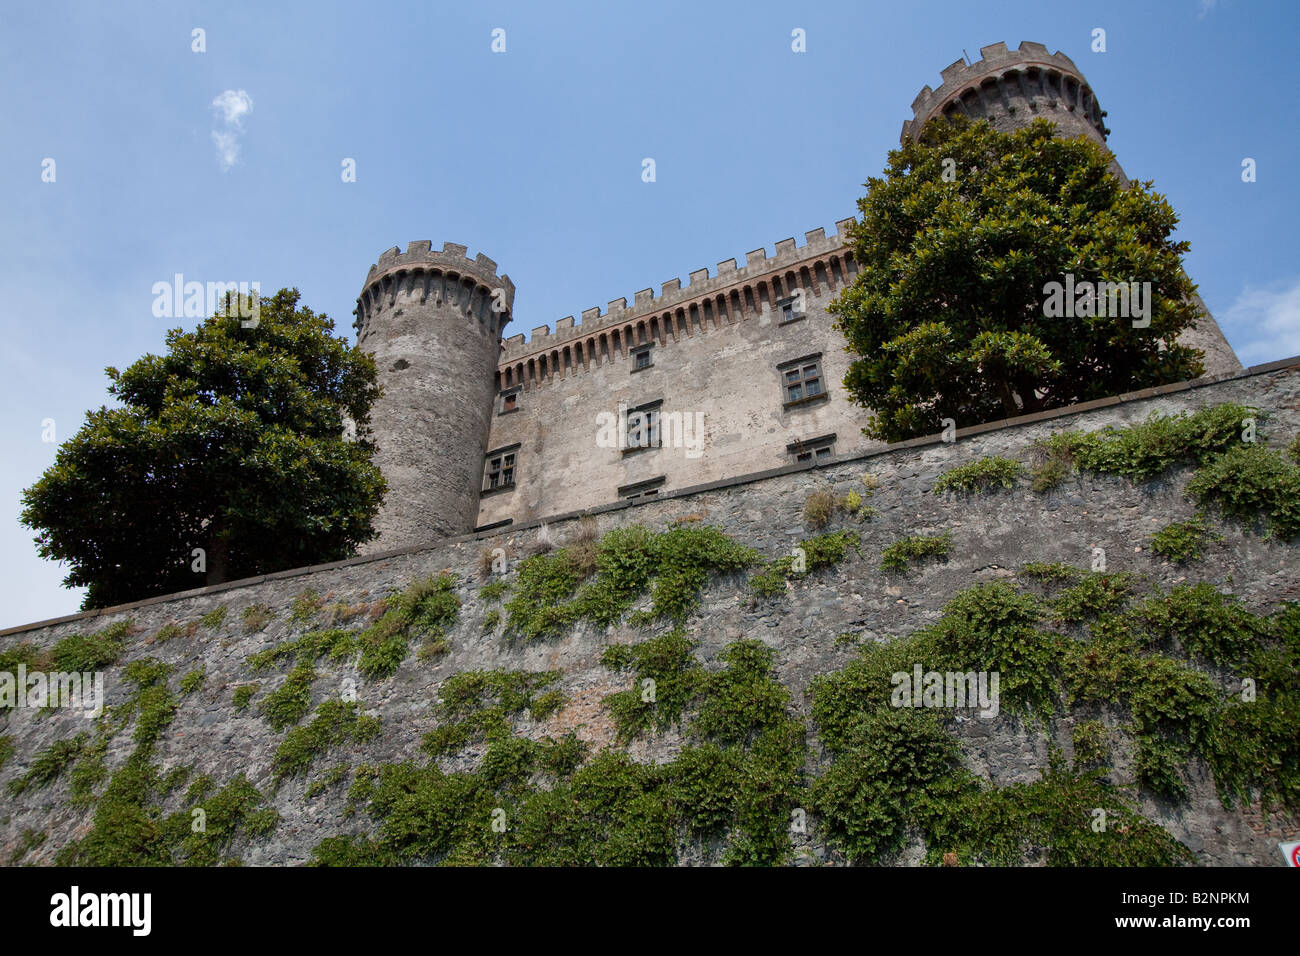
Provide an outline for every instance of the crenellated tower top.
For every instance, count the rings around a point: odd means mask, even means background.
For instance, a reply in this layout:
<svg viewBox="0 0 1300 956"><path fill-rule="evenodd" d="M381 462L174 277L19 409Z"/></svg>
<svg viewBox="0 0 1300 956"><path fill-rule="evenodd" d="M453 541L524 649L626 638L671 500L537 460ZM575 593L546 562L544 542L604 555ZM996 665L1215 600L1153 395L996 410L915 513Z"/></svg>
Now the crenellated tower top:
<svg viewBox="0 0 1300 956"><path fill-rule="evenodd" d="M433 251L431 240L411 241L403 254L396 245L384 252L368 271L354 314L356 318L354 326L359 333L364 333L369 318L384 295L388 295L390 305L395 291L402 286L404 278L423 283L426 296L429 282L434 276L448 279L458 286L466 286L468 290L464 303L467 311L480 311L484 306L501 316L496 329L498 334L511 319L515 287L508 275L497 275L497 263L482 253L470 260L465 245L445 241L441 251Z"/></svg>
<svg viewBox="0 0 1300 956"><path fill-rule="evenodd" d="M1007 130L1021 127L1041 116L1057 123L1063 136L1087 135L1103 145L1109 131L1105 126L1103 112L1081 72L1070 58L1061 52L1051 54L1043 44L1024 40L1014 52L1001 42L980 48L981 59L969 64L962 58L941 71L943 83L937 90L925 85L912 103L913 118L904 122L900 141L915 137L931 117L961 113L976 119L988 119L997 129Z"/></svg>

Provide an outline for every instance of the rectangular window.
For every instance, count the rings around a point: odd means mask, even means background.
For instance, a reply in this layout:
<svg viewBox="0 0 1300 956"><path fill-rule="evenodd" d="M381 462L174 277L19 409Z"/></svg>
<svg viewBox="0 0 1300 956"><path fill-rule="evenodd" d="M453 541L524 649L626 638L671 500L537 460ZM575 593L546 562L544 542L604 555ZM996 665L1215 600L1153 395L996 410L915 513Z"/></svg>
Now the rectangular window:
<svg viewBox="0 0 1300 956"><path fill-rule="evenodd" d="M620 487L617 491L618 497L625 500L635 500L658 496L663 488L666 478L661 476L656 478Z"/></svg>
<svg viewBox="0 0 1300 956"><path fill-rule="evenodd" d="M661 438L660 431L660 415L662 400L628 410L627 415L627 427L625 443L625 451L660 447Z"/></svg>
<svg viewBox="0 0 1300 956"><path fill-rule="evenodd" d="M787 445L787 453L791 455L796 463L820 462L827 461L834 455L835 434L830 434L793 442Z"/></svg>
<svg viewBox="0 0 1300 956"><path fill-rule="evenodd" d="M517 387L501 393L501 406L499 414L504 414L518 410L519 406L518 401L520 389Z"/></svg>
<svg viewBox="0 0 1300 956"><path fill-rule="evenodd" d="M781 366L784 397L784 402L788 404L815 398L825 394L819 356L812 356Z"/></svg>
<svg viewBox="0 0 1300 956"><path fill-rule="evenodd" d="M485 464L484 491L502 490L513 487L515 483L517 445L507 448L499 449L487 455Z"/></svg>
<svg viewBox="0 0 1300 956"><path fill-rule="evenodd" d="M632 353L633 366L632 371L639 371L650 367L653 365L651 345L635 349Z"/></svg>
<svg viewBox="0 0 1300 956"><path fill-rule="evenodd" d="M799 297L792 296L779 300L776 304L779 315L779 324L785 324L796 321L805 317L805 313L799 308Z"/></svg>

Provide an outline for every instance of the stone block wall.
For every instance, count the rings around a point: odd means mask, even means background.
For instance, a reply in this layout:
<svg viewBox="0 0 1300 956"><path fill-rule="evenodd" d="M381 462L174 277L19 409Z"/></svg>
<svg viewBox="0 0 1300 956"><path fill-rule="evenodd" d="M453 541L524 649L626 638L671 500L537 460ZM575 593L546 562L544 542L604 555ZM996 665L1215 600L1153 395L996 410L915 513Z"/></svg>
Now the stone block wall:
<svg viewBox="0 0 1300 956"><path fill-rule="evenodd" d="M480 596L482 554L499 547L512 568L544 538L561 545L577 533L576 516L247 581L0 632L0 651L26 640L46 648L62 637L130 619L137 631L122 663L106 671L108 705L124 701L123 665L149 655L173 665L172 688L181 674L203 667L205 687L184 696L154 755L160 773L190 763L222 784L241 772L269 798L282 820L268 836L238 839L230 852L248 864L301 864L324 836L374 832L365 814L346 814L346 783L306 795L327 767L421 759L420 737L436 724L431 710L447 677L467 669L561 670L566 704L557 714L516 730L533 737L573 730L595 750L618 746L603 697L631 685L631 677L600 665L604 646L644 640L648 633L623 623L604 630L580 624L559 638L521 646L482 626L492 605ZM1056 489L1036 495L1022 479L1011 489L968 498L930 493L939 475L956 465L993 454L1025 459L1034 440L1062 429L1093 429L1224 402L1254 405L1269 417L1262 428L1271 445L1289 441L1300 429L1300 358L1211 383L1105 400L1078 409L968 430L954 444L931 439L839 457L820 468L792 468L678 491L643 503L609 505L594 512L599 532L635 523L661 530L683 520L711 525L774 558L811 533L801 515L810 491L861 489L866 471L878 479L873 520L859 524L863 554L794 583L785 599L754 603L742 575L714 579L687 627L706 666L715 666L720 648L739 638L756 638L774 650L777 674L809 726L810 776L818 773L818 745L806 692L812 677L842 668L856 651L836 638L847 631L861 641L888 640L933 622L954 593L980 582L1004 579L1029 560L1087 566L1094 548L1105 548L1110 570L1137 572L1152 588L1205 580L1227 588L1261 614L1300 597L1300 551L1233 522L1218 527L1224 536L1205 561L1180 568L1151 553L1150 535L1195 511L1183 493L1189 474L1184 468L1142 485L1111 477L1075 476ZM319 759L308 776L273 786L271 757L285 735L272 731L257 705L283 678L283 672L254 675L245 660L319 624L290 621L292 602L308 587L330 602L370 603L418 578L446 570L456 575L461 611L445 656L421 661L413 650L391 678L370 683L351 661L318 663L313 708L353 680L363 710L381 718L380 735L365 744L341 744ZM1200 864L1281 865L1275 840L1300 836L1300 822L1222 808L1206 767L1189 766L1190 800L1180 807L1143 797L1142 811L1190 848ZM967 719L956 728L966 766L1000 784L1034 780L1045 766L1050 739L1069 750L1069 721L1056 721L1049 733L1004 714L993 720ZM9 799L0 815L0 858L8 860L30 833L46 833L45 841L25 854L25 862L50 863L58 849L88 831L94 809L72 806L66 773L53 783ZM0 724L14 751L0 770L0 786L15 781L52 742L92 728L87 718L67 711L14 710ZM879 551L902 536L946 531L952 534L951 556L899 576L879 571ZM672 760L683 740L673 731L636 738L626 749L638 761ZM794 837L797 863L842 862L811 816L808 832ZM160 640L168 623L188 624L220 606L228 609L223 625ZM106 759L111 773L133 749L129 727L113 738ZM271 623L251 632L241 621L242 610L256 603L271 609ZM262 682L247 712L231 706L236 687ZM914 839L897 861L916 864L924 849ZM1122 753L1113 772L1122 785L1131 769ZM682 862L709 862L709 853L691 850ZM180 793L168 796L164 810L180 808Z"/></svg>

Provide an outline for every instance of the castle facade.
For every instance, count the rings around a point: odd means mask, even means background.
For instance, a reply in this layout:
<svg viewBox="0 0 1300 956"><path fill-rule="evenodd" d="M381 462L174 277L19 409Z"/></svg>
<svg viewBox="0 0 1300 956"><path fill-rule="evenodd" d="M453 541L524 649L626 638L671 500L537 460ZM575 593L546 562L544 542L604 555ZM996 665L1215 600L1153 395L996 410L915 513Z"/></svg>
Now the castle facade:
<svg viewBox="0 0 1300 956"><path fill-rule="evenodd" d="M820 228L807 232L801 246L791 237L747 253L742 266L734 258L662 284L657 296L651 287L573 318L503 338L512 316L515 286L485 254L468 259L465 246L448 243L436 252L427 240L388 250L368 272L355 312L359 346L375 356L385 393L372 411L378 463L390 486L371 553L500 526L577 512L625 499L648 498L746 475L794 467L816 467L880 444L862 437L866 411L851 402L842 384L852 358L826 307L858 274L846 234L852 218L839 221L832 236ZM960 60L943 70L939 89L922 88L901 137L915 136L930 117L960 112L1009 131L1042 116L1057 124L1060 136L1087 136L1104 145L1107 131L1098 101L1071 59L1026 41L1014 52L1001 43L983 48L978 62ZM1203 319L1180 340L1205 352L1206 376L1237 372L1242 367L1200 299ZM1115 174L1128 181L1116 160Z"/></svg>

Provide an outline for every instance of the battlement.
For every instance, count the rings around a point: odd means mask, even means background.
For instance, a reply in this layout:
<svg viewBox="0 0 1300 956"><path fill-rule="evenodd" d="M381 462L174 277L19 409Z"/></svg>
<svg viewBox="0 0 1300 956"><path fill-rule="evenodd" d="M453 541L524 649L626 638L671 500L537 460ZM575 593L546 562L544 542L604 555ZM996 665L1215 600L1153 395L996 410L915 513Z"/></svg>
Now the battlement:
<svg viewBox="0 0 1300 956"><path fill-rule="evenodd" d="M370 267L363 288L389 272L415 268L430 269L472 277L490 289L501 287L506 290L506 299L512 302L515 288L508 275L497 276L497 262L480 252L473 260L468 257L466 245L444 241L442 250L437 252L431 250L431 240L409 242L407 250L404 254L395 246L381 254L378 261Z"/></svg>
<svg viewBox="0 0 1300 956"><path fill-rule="evenodd" d="M797 246L794 237L775 242L775 255L769 258L765 247L747 252L744 266L738 266L736 258L718 262L714 276L707 267L690 272L685 286L679 277L662 282L660 294L656 296L651 288L636 291L630 307L626 298L610 300L604 313L598 305L582 312L579 325L571 315L557 320L553 334L547 325L534 328L530 339L526 343L522 333L506 338L501 360L503 365L546 351L573 340L646 316L678 308L761 277L782 271L807 260L849 246L848 231L856 220L850 218L836 222L836 233L828 236L824 227L805 232L805 245Z"/></svg>
<svg viewBox="0 0 1300 956"><path fill-rule="evenodd" d="M360 332L372 309L372 304L381 300L380 291L386 288L394 290L401 285L404 276L439 275L461 280L469 279L482 290L480 301L494 300L499 293L502 298L504 318L499 325L509 323L516 288L508 275L497 275L497 262L479 252L473 260L468 257L466 245L444 241L442 251L431 251L431 240L411 241L403 254L396 245L383 253L369 269L354 311L354 327Z"/></svg>
<svg viewBox="0 0 1300 956"><path fill-rule="evenodd" d="M1062 101L1067 110L1076 110L1085 117L1103 141L1107 133L1094 95L1074 62L1060 51L1051 55L1043 44L1024 40L1016 51L1011 51L1002 41L980 48L981 59L969 64L962 58L941 71L942 83L938 90L925 85L912 103L913 119L904 121L900 141L915 137L929 119L954 107L981 116L988 102L999 102L1005 107L1011 98L1033 99L1037 95ZM1041 85L1029 84L1028 88L1019 81L1026 76L1049 79Z"/></svg>

